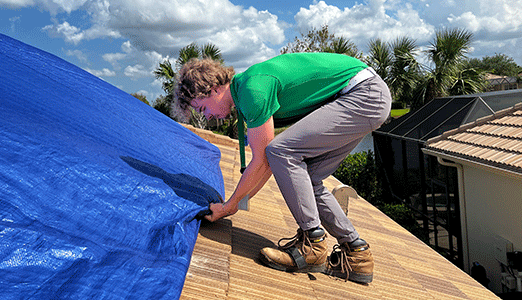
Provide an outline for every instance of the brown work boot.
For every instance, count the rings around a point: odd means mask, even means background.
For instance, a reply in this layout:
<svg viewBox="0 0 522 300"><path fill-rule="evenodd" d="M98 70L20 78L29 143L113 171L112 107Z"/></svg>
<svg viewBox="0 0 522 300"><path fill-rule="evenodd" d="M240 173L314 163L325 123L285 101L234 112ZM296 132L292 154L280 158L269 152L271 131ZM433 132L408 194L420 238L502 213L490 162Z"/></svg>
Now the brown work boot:
<svg viewBox="0 0 522 300"><path fill-rule="evenodd" d="M360 283L370 283L373 279L373 274L374 260L368 244L363 239L358 239L351 243L344 243L340 245L338 244L333 247L333 251L329 257L329 265L326 274L352 281Z"/></svg>
<svg viewBox="0 0 522 300"><path fill-rule="evenodd" d="M261 249L261 261L270 267L278 270L290 272L325 272L326 268L327 252L326 235L323 229L320 227L306 231L299 229L294 237L281 239L278 243L278 249L268 248ZM283 245L280 244L285 241L289 241Z"/></svg>

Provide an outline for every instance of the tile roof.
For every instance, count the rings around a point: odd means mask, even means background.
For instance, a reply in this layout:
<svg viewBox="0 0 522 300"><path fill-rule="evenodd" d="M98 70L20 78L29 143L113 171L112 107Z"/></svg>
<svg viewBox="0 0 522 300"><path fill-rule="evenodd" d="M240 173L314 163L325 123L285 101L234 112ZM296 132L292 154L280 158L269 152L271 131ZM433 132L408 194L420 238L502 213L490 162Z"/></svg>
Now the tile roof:
<svg viewBox="0 0 522 300"><path fill-rule="evenodd" d="M492 293L362 198L351 198L349 205L349 216L362 237L370 243L375 260L374 281L367 286L333 278L323 274L298 274L281 272L264 266L258 260L259 249L266 246L274 246L281 237L294 236L297 226L280 193L273 176L262 190L250 202L250 211L243 211L214 223L202 223L182 293L181 299L482 299L499 299ZM224 176L226 196L230 196L240 177L240 161L237 143L226 137L217 136L207 131L189 128L219 147L222 152L221 168ZM333 177L329 177L324 183L331 190L341 183ZM335 244L335 238L328 237L329 249ZM247 151L247 161L252 156Z"/></svg>
<svg viewBox="0 0 522 300"><path fill-rule="evenodd" d="M440 136L428 140L425 147L428 150L434 151L473 162L522 174L522 102L510 108L505 109L494 114L477 120L450 131L446 132Z"/></svg>

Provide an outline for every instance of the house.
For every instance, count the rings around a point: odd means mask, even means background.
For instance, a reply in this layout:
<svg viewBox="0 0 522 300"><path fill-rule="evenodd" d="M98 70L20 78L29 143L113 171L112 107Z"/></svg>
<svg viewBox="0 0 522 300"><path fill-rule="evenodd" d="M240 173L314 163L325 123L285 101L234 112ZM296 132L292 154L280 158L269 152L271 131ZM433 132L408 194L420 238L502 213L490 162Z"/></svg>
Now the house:
<svg viewBox="0 0 522 300"><path fill-rule="evenodd" d="M428 140L423 150L425 154L436 157L441 163L456 169L458 173L458 188L460 196L460 217L464 256L467 266L476 261L485 267L490 283L490 289L497 293L504 292L516 286L516 277L509 275L510 271L509 264L522 271L522 266L518 266L518 262L508 260L508 252L522 251L522 106L522 102L512 107L464 125ZM520 278L518 278L518 291L522 290L520 286ZM502 273L509 273L503 277Z"/></svg>
<svg viewBox="0 0 522 300"><path fill-rule="evenodd" d="M487 80L489 84L488 89L490 91L496 91L507 90L518 89L522 88L522 84L520 80L522 73L517 76L519 77L507 76L503 76L491 74L487 74L486 76L486 80Z"/></svg>
<svg viewBox="0 0 522 300"><path fill-rule="evenodd" d="M274 179L272 177L261 191L250 202L250 210L240 211L215 223L202 223L180 299L449 299L499 299L494 294L366 201L360 197L352 196L348 204L348 215L361 235L368 241L375 259L374 280L368 286L333 278L323 274L286 273L268 268L258 261L259 250L263 247L276 245L280 237L289 237L295 234L297 226L287 207ZM219 147L222 153L221 168L225 182L225 194L229 198L240 177L240 158L238 142L211 132L186 126L195 133ZM333 177L328 177L324 184L332 190L341 183ZM336 243L332 237L328 237L329 249ZM252 157L247 147L247 160Z"/></svg>
<svg viewBox="0 0 522 300"><path fill-rule="evenodd" d="M464 241L461 235L460 200L457 169L443 165L438 161L437 157L425 154L422 150L429 139L439 136L445 132L459 127L513 106L522 101L522 89L515 90L491 92L471 95L453 96L434 99L419 109L392 121L373 132L374 145L376 162L382 172L380 179L384 186L383 191L387 199L408 205L415 213L417 219L425 232L425 238L429 240L430 245L460 268L470 273L472 267L464 256Z"/></svg>

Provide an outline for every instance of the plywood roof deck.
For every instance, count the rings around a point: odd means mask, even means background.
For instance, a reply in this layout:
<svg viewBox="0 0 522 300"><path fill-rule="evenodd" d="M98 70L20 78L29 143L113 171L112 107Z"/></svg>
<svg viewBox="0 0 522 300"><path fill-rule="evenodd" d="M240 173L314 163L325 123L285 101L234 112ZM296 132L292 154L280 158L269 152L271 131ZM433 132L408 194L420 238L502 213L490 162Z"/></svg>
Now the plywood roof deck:
<svg viewBox="0 0 522 300"><path fill-rule="evenodd" d="M297 226L280 193L273 176L262 190L250 202L250 211L243 211L214 223L202 223L182 293L181 299L445 299L499 299L495 295L363 199L359 198L350 202L348 215L360 234L370 244L375 260L374 281L367 285L336 279L323 274L307 274L287 273L271 269L261 264L258 260L259 249L266 246L275 246L280 238L294 236ZM240 162L237 142L212 134L211 132L189 128L201 136L219 147L222 153L221 168L224 176L226 197L230 196L240 177ZM330 176L324 183L331 190L341 182ZM330 250L336 242L334 238L328 237ZM247 151L247 161L251 158Z"/></svg>

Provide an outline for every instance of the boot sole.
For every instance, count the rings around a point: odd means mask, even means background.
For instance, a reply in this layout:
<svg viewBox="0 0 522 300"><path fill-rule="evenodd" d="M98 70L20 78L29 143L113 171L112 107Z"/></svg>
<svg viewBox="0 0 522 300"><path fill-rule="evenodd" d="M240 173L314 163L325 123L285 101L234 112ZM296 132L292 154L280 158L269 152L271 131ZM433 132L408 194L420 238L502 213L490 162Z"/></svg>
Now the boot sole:
<svg viewBox="0 0 522 300"><path fill-rule="evenodd" d="M289 266L285 266L278 264L270 259L264 255L261 254L260 257L261 262L267 266L274 269L281 271L287 272L302 273L322 273L326 272L326 263L319 265L307 265L306 267L299 269L297 267Z"/></svg>
<svg viewBox="0 0 522 300"><path fill-rule="evenodd" d="M371 283L373 280L373 273L371 274L358 273L354 272L350 272L348 276L348 280L358 283L367 284L367 283ZM346 273L341 272L340 270L335 270L329 269L324 272L324 274L335 277L343 279L346 279Z"/></svg>

